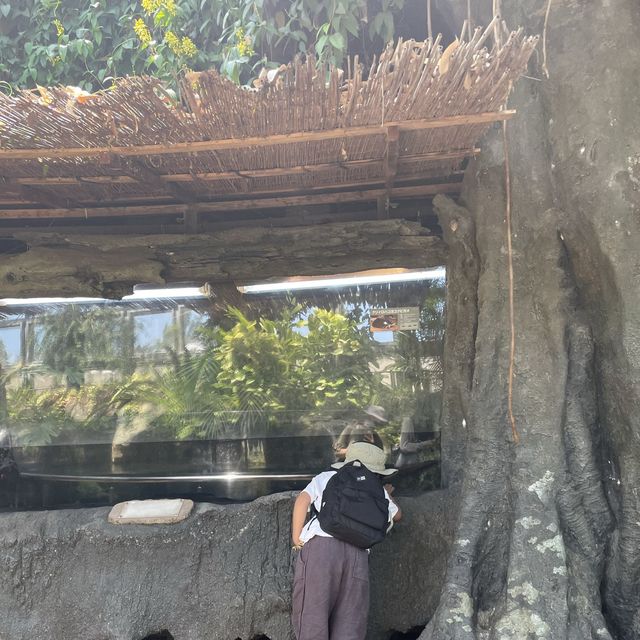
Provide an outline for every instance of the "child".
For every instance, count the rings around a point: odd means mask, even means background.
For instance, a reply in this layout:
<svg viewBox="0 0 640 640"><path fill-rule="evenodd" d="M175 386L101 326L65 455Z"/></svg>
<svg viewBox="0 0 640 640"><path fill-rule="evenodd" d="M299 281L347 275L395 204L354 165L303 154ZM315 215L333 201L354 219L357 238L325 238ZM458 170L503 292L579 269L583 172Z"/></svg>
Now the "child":
<svg viewBox="0 0 640 640"><path fill-rule="evenodd" d="M364 640L366 635L369 601L369 583L368 550L359 548L331 536L321 528L317 518L313 518L305 525L306 515L312 503L318 512L322 503L322 496L329 480L337 472L329 471L315 476L306 488L300 493L295 502L292 519L292 537L294 549L299 551L294 577L292 622L297 640ZM390 475L397 470L385 468L385 453L381 448L366 442L356 442L348 445L345 463L336 463L331 466L336 469L352 461L358 461L370 471L382 476ZM392 485L385 485L384 495L388 501L388 517L389 527L402 516L400 510L390 496L393 490Z"/></svg>

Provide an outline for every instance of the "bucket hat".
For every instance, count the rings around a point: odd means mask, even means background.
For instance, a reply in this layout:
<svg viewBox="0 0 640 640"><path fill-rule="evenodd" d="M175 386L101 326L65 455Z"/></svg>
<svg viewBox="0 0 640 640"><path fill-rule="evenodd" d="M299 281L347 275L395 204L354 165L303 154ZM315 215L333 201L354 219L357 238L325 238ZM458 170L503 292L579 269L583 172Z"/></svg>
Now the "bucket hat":
<svg viewBox="0 0 640 640"><path fill-rule="evenodd" d="M376 421L382 423L388 423L385 409L381 406L373 405L369 405L364 411L367 415L371 417Z"/></svg>
<svg viewBox="0 0 640 640"><path fill-rule="evenodd" d="M339 469L346 464L353 461L359 461L371 471L380 475L387 476L396 473L397 469L392 468L388 469L385 466L386 454L382 449L372 444L365 442L353 442L347 448L344 462L338 462L331 465L333 469Z"/></svg>

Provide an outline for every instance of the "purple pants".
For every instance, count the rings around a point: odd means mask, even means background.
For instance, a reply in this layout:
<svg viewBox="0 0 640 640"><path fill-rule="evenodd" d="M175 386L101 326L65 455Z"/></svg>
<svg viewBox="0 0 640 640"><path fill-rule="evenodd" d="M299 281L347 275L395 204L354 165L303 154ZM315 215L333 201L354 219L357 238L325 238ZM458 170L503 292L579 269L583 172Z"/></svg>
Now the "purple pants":
<svg viewBox="0 0 640 640"><path fill-rule="evenodd" d="M292 622L297 640L365 640L366 635L369 603L369 581L368 552L334 538L316 536L304 545L299 554L295 570L293 593Z"/></svg>

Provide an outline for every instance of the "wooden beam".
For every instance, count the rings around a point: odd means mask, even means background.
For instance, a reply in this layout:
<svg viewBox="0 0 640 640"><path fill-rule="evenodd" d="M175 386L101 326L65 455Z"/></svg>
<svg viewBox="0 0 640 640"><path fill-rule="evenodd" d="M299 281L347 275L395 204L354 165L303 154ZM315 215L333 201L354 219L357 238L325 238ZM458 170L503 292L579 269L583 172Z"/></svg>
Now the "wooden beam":
<svg viewBox="0 0 640 640"><path fill-rule="evenodd" d="M176 204L111 207L40 209L0 209L0 219L59 218L87 218L147 215L183 215L188 209L202 213L209 213L255 209L261 209L349 202L376 202L378 198L388 193L386 188L302 195L233 200L223 200L194 203L187 205ZM461 182L397 187L390 192L393 199L428 197L440 193L459 193L461 189Z"/></svg>
<svg viewBox="0 0 640 640"><path fill-rule="evenodd" d="M396 122L389 122L384 125L351 127L326 130L243 138L131 146L113 146L25 149L0 149L0 160L34 160L42 158L85 158L112 155L127 157L175 154L185 154L268 146L283 144L290 144L377 135L385 135L385 127L396 126L402 131L413 131L486 124L509 119L516 113L512 109L496 112L450 116L441 118Z"/></svg>
<svg viewBox="0 0 640 640"><path fill-rule="evenodd" d="M327 210L327 204L309 208L291 207L274 211L266 216L259 210L247 211L245 215L232 212L227 215L221 213L214 216L209 220L199 220L198 233L205 233L242 227L267 227L315 226L321 224L370 220L375 221L377 217L376 209L369 204L363 208L356 206L338 210ZM5 237L32 238L32 234L48 233L67 236L102 235L180 235L185 233L185 226L183 222L164 223L148 216L144 221L132 223L130 220L114 219L101 224L93 221L89 225L79 224L74 220L33 219L24 221L8 220L0 221L0 236ZM389 218L407 220L413 222L421 220L423 225L430 226L425 219L433 219L432 224L437 224L437 218L429 202L415 202L409 199L397 203L399 204L389 211Z"/></svg>
<svg viewBox="0 0 640 640"><path fill-rule="evenodd" d="M235 171L212 172L188 174L156 174L159 179L166 182L190 182L196 180L200 180L204 182L234 179L245 177L250 178L275 177L304 174L311 172L318 172L340 168L348 169L379 165L383 165L384 159L369 159L361 160L272 168ZM31 177L16 178L11 182L21 185L33 185L54 186L76 185L82 187L89 186L93 184L103 185L118 184L135 184L141 182L141 178L130 175L101 175L97 176L69 177L47 177L43 178ZM450 151L408 155L399 155L398 159L405 165L461 159L480 154L480 148L471 148Z"/></svg>
<svg viewBox="0 0 640 640"><path fill-rule="evenodd" d="M55 189L50 186L21 185L20 189L23 201L35 203L42 207L55 208L76 207L81 205L75 198L62 194L58 193Z"/></svg>
<svg viewBox="0 0 640 640"><path fill-rule="evenodd" d="M239 199L255 199L293 195L307 195L311 196L315 193L323 194L331 190L350 191L359 191L377 188L385 184L384 177L375 177L370 179L330 184L321 184L308 187L296 186L289 188L279 188L249 192L227 192L218 194L220 201ZM86 208L90 209L99 206L157 206L163 204L169 205L178 203L187 205L198 201L193 199L184 203L184 199L173 196L158 184L154 193L143 192L133 195L126 194L114 197L107 201L99 200L92 202L85 200L80 204L74 206L64 205L57 208ZM451 175L434 177L431 173L424 174L418 173L409 175L401 186L427 185L436 180L447 180L447 184L455 176L460 175L453 171ZM215 200L210 196L208 200L201 198L200 202L211 202ZM0 208L4 207L0 198Z"/></svg>

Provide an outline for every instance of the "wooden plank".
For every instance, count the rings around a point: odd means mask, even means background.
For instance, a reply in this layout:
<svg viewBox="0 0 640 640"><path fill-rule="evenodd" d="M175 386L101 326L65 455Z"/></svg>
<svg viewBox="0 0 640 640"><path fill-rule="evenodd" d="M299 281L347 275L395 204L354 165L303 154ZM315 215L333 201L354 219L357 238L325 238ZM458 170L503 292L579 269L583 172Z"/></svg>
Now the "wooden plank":
<svg viewBox="0 0 640 640"><path fill-rule="evenodd" d="M314 193L325 193L331 190L351 191L372 189L385 185L383 177L376 177L366 180L362 180L332 184L321 184L303 188L299 185L291 187L249 192L225 193L218 194L220 201L239 199L255 199L293 195L310 195ZM59 208L92 208L103 205L112 207L125 206L159 205L164 204L168 205L177 203L186 204L197 203L195 199L187 203L183 198L172 197L163 189L156 185L155 193L151 194L142 192L135 195L125 195L114 197L107 201L87 201L71 206L66 204ZM417 173L409 175L401 186L409 186L409 184L430 184L437 180L449 180L455 174L435 177L429 173L423 174ZM211 202L214 195L208 200L201 199L201 202ZM39 208L37 203L29 203L34 208ZM3 203L0 199L0 209Z"/></svg>
<svg viewBox="0 0 640 640"><path fill-rule="evenodd" d="M207 199L201 199L199 203L204 204L212 202L225 202L231 200L239 200L246 202L256 199L273 198L288 196L307 196L314 197L314 194L322 195L332 191L342 193L350 191L363 191L377 188L384 185L384 179L376 177L368 180L361 180L336 184L322 184L304 188L299 185L288 188L279 188L249 192L229 192L218 194L217 200L213 194ZM192 204L163 194L139 194L134 196L126 195L114 198L106 202L85 202L68 208L92 208L103 205L112 207L125 206L162 205L180 204L185 205ZM400 186L427 185L434 184L436 180L440 181L447 180L447 184L451 182L450 178L455 174L435 177L428 174L411 174ZM38 205L30 203L36 209ZM0 200L0 209L2 205Z"/></svg>
<svg viewBox="0 0 640 640"><path fill-rule="evenodd" d="M324 163L286 167L232 171L185 174L157 174L158 178L166 182L191 182L198 179L204 182L222 180L237 179L241 177L253 178L276 177L305 174L311 172L318 172L340 168L348 169L365 167L384 164L384 158L373 159L329 163ZM20 185L64 186L71 185L82 187L87 187L93 184L103 185L118 184L133 184L144 182L143 178L130 175L100 175L101 176L65 177L48 177L42 178L32 177L16 178L11 182ZM480 148L470 148L443 152L436 152L421 154L399 155L398 159L404 165L462 159L480 154Z"/></svg>
<svg viewBox="0 0 640 640"><path fill-rule="evenodd" d="M350 202L376 202L378 198L388 193L386 188L366 190L261 198L193 203L188 205L175 204L114 207L104 207L65 209L0 209L0 219L69 218L89 218L123 216L168 215L184 215L187 210L207 213L300 206L304 206ZM461 189L461 182L451 183L395 187L391 193L391 198L414 198L432 196L438 193L459 193Z"/></svg>
<svg viewBox="0 0 640 640"><path fill-rule="evenodd" d="M21 194L24 201L34 203L41 207L54 208L75 207L80 206L80 202L66 194L61 194L49 186L21 185Z"/></svg>
<svg viewBox="0 0 640 640"><path fill-rule="evenodd" d="M514 109L505 111L442 117L444 118L394 122L389 122L384 125L354 127L267 136L250 137L238 139L230 139L130 146L79 147L43 149L0 149L0 160L34 160L42 158L54 159L59 158L83 158L103 156L107 154L125 157L199 153L220 150L233 150L247 148L320 141L378 135L385 135L385 127L396 126L402 131L414 131L485 124L509 119L515 115Z"/></svg>
<svg viewBox="0 0 640 640"><path fill-rule="evenodd" d="M291 207L265 216L259 211L247 212L250 217L245 217L232 213L229 217L222 214L215 214L213 220L200 220L198 233L205 233L237 228L312 226L323 224L353 221L377 220L377 213L374 207L368 206L362 209L353 208L337 211L324 211L325 204L301 212L298 208ZM65 219L55 222L47 219L41 220L33 219L21 224L18 220L16 226L9 226L11 221L5 221L0 227L0 235L7 237L14 236L19 239L29 242L33 234L55 234L67 236L100 235L181 235L185 233L185 224L180 222L164 223L149 217L143 222L132 224L120 219L101 224L93 222L89 226ZM402 203L390 210L387 218L402 219L414 222L419 218L426 226L437 225L437 219L431 208L421 204L417 205L408 200L408 204Z"/></svg>

